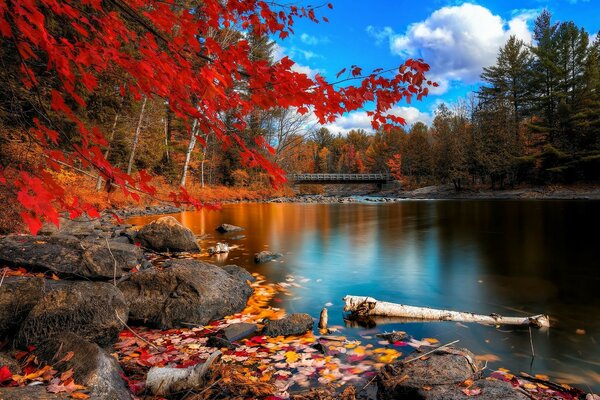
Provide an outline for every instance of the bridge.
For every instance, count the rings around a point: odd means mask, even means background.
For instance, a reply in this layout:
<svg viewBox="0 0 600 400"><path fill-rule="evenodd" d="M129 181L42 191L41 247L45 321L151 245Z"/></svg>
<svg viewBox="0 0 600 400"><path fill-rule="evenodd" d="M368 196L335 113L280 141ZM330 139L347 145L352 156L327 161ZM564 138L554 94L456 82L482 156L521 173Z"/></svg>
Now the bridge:
<svg viewBox="0 0 600 400"><path fill-rule="evenodd" d="M394 180L391 174L386 173L366 174L327 174L312 173L308 174L291 174L287 176L292 184L365 184L374 183L381 187L384 184L392 182Z"/></svg>

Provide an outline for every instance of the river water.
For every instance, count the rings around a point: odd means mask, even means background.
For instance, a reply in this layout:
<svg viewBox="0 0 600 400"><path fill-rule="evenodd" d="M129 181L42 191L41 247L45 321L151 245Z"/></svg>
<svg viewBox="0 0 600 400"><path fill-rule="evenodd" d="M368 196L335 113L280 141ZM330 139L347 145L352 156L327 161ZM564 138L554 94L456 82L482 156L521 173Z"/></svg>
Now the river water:
<svg viewBox="0 0 600 400"><path fill-rule="evenodd" d="M479 354L493 355L487 369L506 368L514 372L549 375L553 379L600 393L600 202L580 201L431 201L427 200L380 204L359 203L347 204L269 204L251 203L224 205L221 211L185 212L174 216L199 235L208 235L200 242L204 250L218 241L240 246L227 255L200 257L218 264L236 264L264 275L271 281L289 284L290 293L276 298L276 306L285 308L289 312L306 312L317 318L323 306L329 306L329 325L342 326L344 335L368 341L379 331L404 330L416 338L433 337L444 343L460 340L459 344ZM552 317L553 328L542 330L513 327L496 327L448 322L406 323L378 321L376 328L345 325L342 298L347 294L371 296L383 301L488 314L493 313L518 316L545 313ZM284 253L283 259L260 265L253 264L253 254L262 250ZM214 230L223 222L245 227L244 238L236 238L240 233L222 235ZM133 218L132 223L146 223L155 217Z"/></svg>

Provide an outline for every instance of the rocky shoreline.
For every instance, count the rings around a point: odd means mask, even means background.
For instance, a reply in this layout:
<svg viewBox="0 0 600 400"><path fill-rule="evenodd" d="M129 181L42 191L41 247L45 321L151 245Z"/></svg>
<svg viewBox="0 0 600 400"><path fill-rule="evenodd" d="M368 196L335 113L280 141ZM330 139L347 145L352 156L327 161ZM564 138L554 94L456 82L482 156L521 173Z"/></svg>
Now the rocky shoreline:
<svg viewBox="0 0 600 400"><path fill-rule="evenodd" d="M250 303L256 313L269 304L252 299L262 289L251 282L255 279L243 268L233 265L221 267L195 259L192 255L201 249L192 232L167 215L137 230L127 224L114 224L110 212L99 219L62 219L60 229L46 226L39 236L11 235L0 237L0 266L11 267L0 269L0 399L51 399L82 398L122 400L136 398L153 399L158 394L174 399L232 398L307 399L392 399L396 398L433 399L524 399L564 392L577 399L597 399L580 391L544 382L532 392L523 390L526 380L509 375L484 376L482 363L468 350L410 339L415 352L402 359L394 346L405 345L409 339L396 337L373 353L384 368L359 370L357 363L366 355L363 347L338 335L320 332L313 334L314 319L304 313L272 319L240 314ZM202 354L215 354L222 351L224 363L204 368L204 375L185 387L188 394L181 396L182 382L176 383L170 393L162 383L156 392L148 382L134 381L131 374L146 376L149 367L179 366L179 370L200 367L206 358ZM289 379L292 370L313 378L315 386L308 391L289 392L282 379ZM369 373L358 385L343 379L344 384L326 385L332 379L344 378L337 357L352 353L344 367L347 373ZM160 207L121 211L121 216L173 213L180 209ZM240 367L239 363L266 367L254 378L249 372L222 378ZM187 338L188 347L180 351L181 337L165 342L174 331ZM264 357L275 351L273 360L284 360L282 374L276 373L280 361L265 361ZM252 391L238 391L254 381ZM168 256L157 259L156 254L165 250ZM119 353L119 362L111 355ZM319 373L328 378L322 382Z"/></svg>

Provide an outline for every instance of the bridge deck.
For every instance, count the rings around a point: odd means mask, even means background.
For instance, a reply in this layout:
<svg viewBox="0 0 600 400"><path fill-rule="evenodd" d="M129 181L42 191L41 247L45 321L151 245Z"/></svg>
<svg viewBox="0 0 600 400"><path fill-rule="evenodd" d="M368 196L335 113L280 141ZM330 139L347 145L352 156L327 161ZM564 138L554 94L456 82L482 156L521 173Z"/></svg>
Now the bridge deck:
<svg viewBox="0 0 600 400"><path fill-rule="evenodd" d="M348 183L386 183L393 180L391 174L379 173L375 174L292 174L287 177L295 184L310 183L341 183L339 184Z"/></svg>

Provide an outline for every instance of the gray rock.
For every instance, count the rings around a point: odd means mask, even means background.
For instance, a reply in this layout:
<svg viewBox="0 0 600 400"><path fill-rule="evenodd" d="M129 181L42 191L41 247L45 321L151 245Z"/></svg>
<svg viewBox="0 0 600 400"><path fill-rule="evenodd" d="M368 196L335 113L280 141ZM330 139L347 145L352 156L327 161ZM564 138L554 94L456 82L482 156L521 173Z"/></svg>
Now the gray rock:
<svg viewBox="0 0 600 400"><path fill-rule="evenodd" d="M230 342L234 342L238 340L242 339L254 334L258 329L257 325L250 323L236 323L228 326L222 330L224 338Z"/></svg>
<svg viewBox="0 0 600 400"><path fill-rule="evenodd" d="M213 347L219 349L225 348L231 350L235 349L237 346L234 344L224 339L217 336L210 336L207 341L206 346L211 347Z"/></svg>
<svg viewBox="0 0 600 400"><path fill-rule="evenodd" d="M4 366L6 366L12 374L21 374L22 372L19 362L10 354L6 353L0 353L0 369Z"/></svg>
<svg viewBox="0 0 600 400"><path fill-rule="evenodd" d="M110 240L111 246L112 248L112 243L120 243L131 244L132 242L128 237L124 236L118 236Z"/></svg>
<svg viewBox="0 0 600 400"><path fill-rule="evenodd" d="M17 343L22 346L36 345L52 337L69 332L76 333L84 339L102 346L110 345L116 342L119 334L124 327L123 322L127 320L128 308L122 293L112 284L102 282L56 281L49 292L42 296L37 303L26 316L21 325L16 338Z"/></svg>
<svg viewBox="0 0 600 400"><path fill-rule="evenodd" d="M408 399L420 399L433 400L470 399L474 396L467 396L462 390L460 383L472 378L475 382L469 389L481 388L481 394L476 398L488 400L503 399L514 400L527 399L521 393L514 390L511 385L504 382L478 379L482 366L480 362L476 361L473 353L466 349L458 349L450 348L439 350L422 359L418 359L408 363L400 360L381 369L377 378L378 392L378 399L382 400L399 398Z"/></svg>
<svg viewBox="0 0 600 400"><path fill-rule="evenodd" d="M49 393L44 385L37 385L35 386L13 387L0 387L0 399L5 400L55 400L70 399L69 395L66 393Z"/></svg>
<svg viewBox="0 0 600 400"><path fill-rule="evenodd" d="M278 259L284 256L280 253L275 253L268 251L262 251L254 255L254 260L256 264L264 263Z"/></svg>
<svg viewBox="0 0 600 400"><path fill-rule="evenodd" d="M472 391L480 390L480 394L470 396L462 392L464 388L456 384L436 386L432 386L432 390L420 390L418 399L431 400L471 400L475 399L484 400L526 400L530 398L519 391L515 390L510 383L497 380L479 379L474 382L468 389Z"/></svg>
<svg viewBox="0 0 600 400"><path fill-rule="evenodd" d="M231 275L223 269L212 264L194 260L169 260L163 264L163 270L151 268L132 275L117 285L125 296L130 308L130 320L135 322L162 328L170 328L192 324L204 325L211 321L243 310L253 290L246 282Z"/></svg>
<svg viewBox="0 0 600 400"><path fill-rule="evenodd" d="M223 269L233 277L243 282L249 281L253 283L256 279L245 269L239 266L235 265L227 265L222 267Z"/></svg>
<svg viewBox="0 0 600 400"><path fill-rule="evenodd" d="M222 233L234 232L238 232L244 230L244 229L238 226L233 225L229 224L221 224L220 226L216 228L216 230Z"/></svg>
<svg viewBox="0 0 600 400"><path fill-rule="evenodd" d="M57 227L53 224L49 223L44 225L39 232L40 235L54 235L58 234L74 236L80 238L87 237L91 235L97 235L101 227L101 223L99 219L93 219L85 215L80 216L80 217L73 219L62 217L59 218L59 227Z"/></svg>
<svg viewBox="0 0 600 400"><path fill-rule="evenodd" d="M145 247L158 251L201 251L192 231L184 226L172 216L164 216L144 226L137 232L136 239Z"/></svg>
<svg viewBox="0 0 600 400"><path fill-rule="evenodd" d="M41 278L17 277L8 277L4 279L0 293L0 337L13 335L29 313L44 295L46 288L46 280Z"/></svg>
<svg viewBox="0 0 600 400"><path fill-rule="evenodd" d="M301 313L303 314L290 314L279 320L267 320L262 332L263 335L272 337L294 335L301 335L313 329L314 321L310 315Z"/></svg>
<svg viewBox="0 0 600 400"><path fill-rule="evenodd" d="M73 333L67 333L48 340L42 343L35 349L35 353L39 360L51 364L61 373L73 368L73 377L76 383L85 386L90 392L90 397L94 399L119 400L133 399L124 381L121 377L122 371L116 359L97 345L86 341ZM65 362L56 362L66 356L68 352L73 352L72 358Z"/></svg>
<svg viewBox="0 0 600 400"><path fill-rule="evenodd" d="M28 235L11 235L0 238L0 262L10 265L16 265L31 269L51 270L61 276L94 279L107 279L119 278L141 263L143 259L143 251L136 246L130 244L110 242L108 246L104 240L93 243L82 242L78 239L72 236L57 235L45 237L40 237Z"/></svg>

